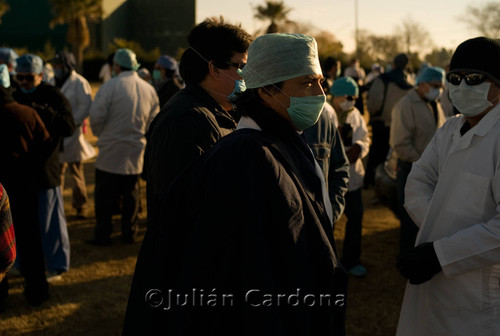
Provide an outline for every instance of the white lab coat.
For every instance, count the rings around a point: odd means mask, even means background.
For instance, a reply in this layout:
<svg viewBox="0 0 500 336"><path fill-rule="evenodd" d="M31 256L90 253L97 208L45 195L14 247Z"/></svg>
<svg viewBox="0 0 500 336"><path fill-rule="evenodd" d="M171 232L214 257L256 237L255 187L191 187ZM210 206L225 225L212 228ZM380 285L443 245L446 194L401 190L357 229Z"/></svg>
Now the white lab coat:
<svg viewBox="0 0 500 336"><path fill-rule="evenodd" d="M98 137L97 146L99 150L95 165L97 169L110 173L125 175L136 175L142 173L144 152L146 143L145 134L150 124L159 111L159 100L155 90L150 84L140 78L135 71L125 71L103 84L96 95L90 111L90 121L93 132Z"/></svg>
<svg viewBox="0 0 500 336"><path fill-rule="evenodd" d="M70 102L75 123L77 127L73 135L69 137L64 138L63 143L63 150L60 154L60 162L80 162L94 157L96 153L92 146L85 138L82 129L82 122L89 116L89 112L92 101L92 91L90 85L86 79L73 70L71 74L61 88L61 92Z"/></svg>
<svg viewBox="0 0 500 336"><path fill-rule="evenodd" d="M352 139L352 145L357 144L360 146L361 150L358 160L354 164L350 164L349 171L349 180L348 191L354 191L362 187L365 173L364 166L362 160L369 152L369 147L371 142L368 134L368 130L365 122L361 114L357 108L355 108L346 116L345 124L350 124L353 132ZM345 146L346 153L352 146ZM339 124L337 120L336 125Z"/></svg>
<svg viewBox="0 0 500 336"><path fill-rule="evenodd" d="M419 160L414 164L406 185L405 196L408 213L420 228L415 244L434 241L435 250L443 270L426 283L419 285L407 285L399 322L397 336L422 335L428 336L449 335L457 336L464 335L500 335L500 123L500 103L482 118L478 124L461 137L460 130L464 122L464 116L451 117L437 132Z"/></svg>

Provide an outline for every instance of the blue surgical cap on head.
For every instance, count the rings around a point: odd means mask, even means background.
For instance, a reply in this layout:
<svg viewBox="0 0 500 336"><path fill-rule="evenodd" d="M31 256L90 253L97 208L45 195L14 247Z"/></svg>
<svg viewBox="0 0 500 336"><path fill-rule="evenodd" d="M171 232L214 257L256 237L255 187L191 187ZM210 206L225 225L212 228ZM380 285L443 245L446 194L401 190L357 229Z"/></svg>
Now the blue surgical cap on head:
<svg viewBox="0 0 500 336"><path fill-rule="evenodd" d="M437 82L442 82L444 85L445 73L444 69L438 67L426 67L419 76L416 81L416 84L422 83Z"/></svg>
<svg viewBox="0 0 500 336"><path fill-rule="evenodd" d="M0 47L0 60L1 60L6 64L12 63L15 68L16 63L16 59L19 57L15 51L13 49L9 48L2 47L1 49Z"/></svg>
<svg viewBox="0 0 500 336"><path fill-rule="evenodd" d="M314 38L300 34L292 34L276 33L262 35L255 39L248 49L248 61L246 65L242 70L242 76L246 82L246 87L250 89L262 87L305 75L313 75L322 74L318 56L317 44Z"/></svg>
<svg viewBox="0 0 500 336"><path fill-rule="evenodd" d="M354 80L350 77L340 77L333 82L333 84L330 89L330 93L334 96L357 96L359 95L359 91L358 86Z"/></svg>
<svg viewBox="0 0 500 336"><path fill-rule="evenodd" d="M124 48L125 49L120 49L116 50L113 60L116 63L122 67L128 69L136 71L140 67L140 63L137 62L136 55L132 50Z"/></svg>
<svg viewBox="0 0 500 336"><path fill-rule="evenodd" d="M175 71L177 70L178 66L177 61L173 58L171 56L165 55L163 55L158 58L157 63L160 66L168 70Z"/></svg>
<svg viewBox="0 0 500 336"><path fill-rule="evenodd" d="M41 58L39 56L31 54L26 54L16 59L17 64L16 68L16 72L21 73L30 73L41 74L43 71L43 62Z"/></svg>

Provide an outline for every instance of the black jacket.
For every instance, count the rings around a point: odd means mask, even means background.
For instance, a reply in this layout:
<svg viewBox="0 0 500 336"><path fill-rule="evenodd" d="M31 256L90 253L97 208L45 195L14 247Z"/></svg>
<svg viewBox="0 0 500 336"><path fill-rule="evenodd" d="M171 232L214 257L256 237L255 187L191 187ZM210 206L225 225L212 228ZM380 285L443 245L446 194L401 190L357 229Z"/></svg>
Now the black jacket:
<svg viewBox="0 0 500 336"><path fill-rule="evenodd" d="M75 129L75 125L73 117L70 103L57 88L42 82L33 93L25 93L20 90L16 90L13 94L14 99L19 103L33 107L37 111L50 134L50 138L34 149L37 159L37 173L38 187L42 190L60 185L61 167L59 160L59 153L61 149L63 138L72 135Z"/></svg>
<svg viewBox="0 0 500 336"><path fill-rule="evenodd" d="M181 90L164 106L151 124L146 136L147 141L144 164L144 173L147 183L147 194L148 214L152 213L159 200L159 194L161 190L165 190L175 177L191 162L214 145L219 139L235 130L236 122L204 89L196 85L188 85L185 89Z"/></svg>
<svg viewBox="0 0 500 336"><path fill-rule="evenodd" d="M336 256L332 227L324 209L320 181L314 170L313 158L304 140L290 127L290 137L283 137L278 129L274 134L260 124L263 131L247 129L239 130L227 136L194 162L175 179L152 216L138 259L125 319L124 335L287 335L344 335L346 275ZM185 295L176 303L176 294L188 294L189 302L183 306ZM208 304L209 294L215 294L213 305ZM329 302L320 302L321 296L332 298ZM294 306L296 298L287 300L298 293L298 305ZM232 295L233 300L224 300L224 296Z"/></svg>

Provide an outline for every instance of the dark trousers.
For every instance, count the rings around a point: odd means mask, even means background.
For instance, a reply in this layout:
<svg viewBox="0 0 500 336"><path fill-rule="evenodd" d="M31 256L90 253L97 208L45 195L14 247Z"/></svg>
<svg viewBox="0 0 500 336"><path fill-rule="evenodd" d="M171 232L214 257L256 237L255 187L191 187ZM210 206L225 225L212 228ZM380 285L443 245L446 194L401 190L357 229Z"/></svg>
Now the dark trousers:
<svg viewBox="0 0 500 336"><path fill-rule="evenodd" d="M365 188L375 184L375 174L377 166L385 161L390 148L389 144L390 132L390 127L386 127L384 124L384 121L371 121L372 131L372 142L369 153L365 175L364 182Z"/></svg>
<svg viewBox="0 0 500 336"><path fill-rule="evenodd" d="M9 196L10 201L12 218L15 232L17 248L17 259L22 266L21 271L26 283L26 294L29 298L42 297L48 294L48 286L45 274L45 263L40 231L40 225L38 219L38 192L32 169L34 165L32 161L25 161L21 159L12 161L7 164L2 164L0 171L0 178ZM7 277L0 284L0 300L6 298L8 291Z"/></svg>
<svg viewBox="0 0 500 336"><path fill-rule="evenodd" d="M347 218L344 241L343 246L342 259L341 261L344 267L348 270L354 266L360 264L362 227L363 213L364 212L362 200L362 187L356 190L347 192L345 196L345 202L346 204L344 212Z"/></svg>
<svg viewBox="0 0 500 336"><path fill-rule="evenodd" d="M418 232L418 228L408 214L404 207L405 197L404 192L407 179L412 167L412 162L405 162L398 159L397 168L397 178L396 176L398 199L398 207L400 218L400 255L404 254L410 251L414 246L416 238Z"/></svg>
<svg viewBox="0 0 500 336"><path fill-rule="evenodd" d="M112 222L112 217L115 211L116 204L121 202L121 227L123 239L127 241L134 239L137 231L137 221L139 192L138 185L139 175L124 175L109 173L96 169L95 180L95 206L96 218L95 239L102 242L109 241L113 231Z"/></svg>

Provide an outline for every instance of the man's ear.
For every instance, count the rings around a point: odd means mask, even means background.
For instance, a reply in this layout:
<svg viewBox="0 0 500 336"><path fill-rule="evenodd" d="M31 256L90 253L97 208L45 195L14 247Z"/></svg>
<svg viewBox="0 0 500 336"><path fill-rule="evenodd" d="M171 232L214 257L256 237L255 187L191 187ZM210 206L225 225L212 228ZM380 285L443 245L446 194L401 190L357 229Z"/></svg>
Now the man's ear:
<svg viewBox="0 0 500 336"><path fill-rule="evenodd" d="M208 63L209 73L214 79L219 80L221 76L221 72L219 68L215 66L214 61L209 61Z"/></svg>

